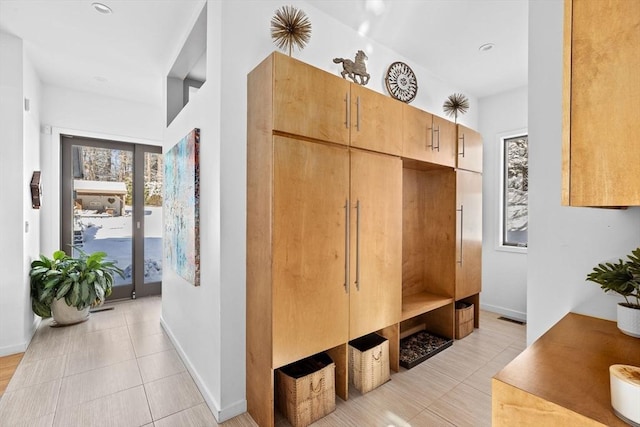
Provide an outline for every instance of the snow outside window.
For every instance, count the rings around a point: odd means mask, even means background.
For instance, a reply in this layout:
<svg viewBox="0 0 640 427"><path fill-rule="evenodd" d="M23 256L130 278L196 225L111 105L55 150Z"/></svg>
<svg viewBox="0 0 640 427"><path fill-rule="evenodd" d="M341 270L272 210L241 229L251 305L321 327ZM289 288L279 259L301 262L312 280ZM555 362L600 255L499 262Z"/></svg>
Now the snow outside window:
<svg viewBox="0 0 640 427"><path fill-rule="evenodd" d="M504 186L503 190L501 246L511 247L526 248L528 243L528 135L520 135L502 139L504 164L503 171L503 180Z"/></svg>

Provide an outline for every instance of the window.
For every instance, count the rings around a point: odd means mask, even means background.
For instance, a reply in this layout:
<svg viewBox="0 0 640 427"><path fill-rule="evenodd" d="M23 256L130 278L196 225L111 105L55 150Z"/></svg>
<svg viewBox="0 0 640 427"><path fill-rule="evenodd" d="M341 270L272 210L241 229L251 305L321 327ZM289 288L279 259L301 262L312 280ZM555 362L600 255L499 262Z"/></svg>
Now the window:
<svg viewBox="0 0 640 427"><path fill-rule="evenodd" d="M515 247L526 248L528 243L528 134L502 138L503 158L503 185L502 212L501 245L507 247Z"/></svg>

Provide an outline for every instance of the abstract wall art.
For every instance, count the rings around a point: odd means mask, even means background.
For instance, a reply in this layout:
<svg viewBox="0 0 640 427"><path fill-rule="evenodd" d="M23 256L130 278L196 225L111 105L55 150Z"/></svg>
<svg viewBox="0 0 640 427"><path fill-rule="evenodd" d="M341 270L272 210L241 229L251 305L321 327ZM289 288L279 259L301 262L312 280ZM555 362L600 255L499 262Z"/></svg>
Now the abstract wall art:
<svg viewBox="0 0 640 427"><path fill-rule="evenodd" d="M164 241L165 256L167 263L176 273L195 286L200 286L199 190L199 145L200 133L199 129L194 129L174 146L164 155L165 167L164 200L164 222L165 226Z"/></svg>

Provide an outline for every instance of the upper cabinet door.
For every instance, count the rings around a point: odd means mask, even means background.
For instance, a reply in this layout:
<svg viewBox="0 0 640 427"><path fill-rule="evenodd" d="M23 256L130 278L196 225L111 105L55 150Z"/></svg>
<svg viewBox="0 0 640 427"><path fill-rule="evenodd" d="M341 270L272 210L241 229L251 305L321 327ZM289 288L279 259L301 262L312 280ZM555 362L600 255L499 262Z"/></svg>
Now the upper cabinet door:
<svg viewBox="0 0 640 427"><path fill-rule="evenodd" d="M433 115L433 130L434 134L435 156L434 163L454 167L456 163L456 125L452 122L440 117Z"/></svg>
<svg viewBox="0 0 640 427"><path fill-rule="evenodd" d="M346 259L347 225L349 186L349 153L347 148L282 137L274 137L273 193L273 289L271 301L265 300L264 304L273 304L273 366L278 367L338 345L348 340L349 306Z"/></svg>
<svg viewBox="0 0 640 427"><path fill-rule="evenodd" d="M349 99L350 83L345 80L292 58L278 53L274 53L273 118L273 130L325 141L348 145L350 132L349 125Z"/></svg>
<svg viewBox="0 0 640 427"><path fill-rule="evenodd" d="M640 133L640 0L624 0L594 1L588 0L565 0L563 129L563 176L562 201L564 205L610 207L640 205L640 144L637 139Z"/></svg>
<svg viewBox="0 0 640 427"><path fill-rule="evenodd" d="M402 152L402 103L356 84L351 84L351 146L384 153L400 156Z"/></svg>
<svg viewBox="0 0 640 427"><path fill-rule="evenodd" d="M403 147L402 156L405 158L428 162L432 161L436 153L433 142L434 141L433 122L432 114L406 104L402 106L403 112Z"/></svg>
<svg viewBox="0 0 640 427"><path fill-rule="evenodd" d="M459 124L457 126L457 143L458 147L457 160L457 168L478 172L482 172L483 152L482 137L478 132Z"/></svg>
<svg viewBox="0 0 640 427"><path fill-rule="evenodd" d="M350 287L350 340L399 322L401 314L402 274L402 161L397 157L353 149L351 153L351 190Z"/></svg>
<svg viewBox="0 0 640 427"><path fill-rule="evenodd" d="M457 237L456 250L456 281L455 296L456 300L476 294L481 291L482 244L482 174L461 170L456 170L457 191L457 220L456 233Z"/></svg>

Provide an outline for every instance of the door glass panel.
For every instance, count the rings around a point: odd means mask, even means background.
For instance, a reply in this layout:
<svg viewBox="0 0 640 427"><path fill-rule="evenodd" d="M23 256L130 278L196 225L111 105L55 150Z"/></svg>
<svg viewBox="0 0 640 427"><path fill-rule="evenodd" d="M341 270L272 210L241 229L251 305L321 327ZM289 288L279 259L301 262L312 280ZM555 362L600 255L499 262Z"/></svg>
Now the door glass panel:
<svg viewBox="0 0 640 427"><path fill-rule="evenodd" d="M156 153L144 152L144 258L145 262L144 271L144 284L162 281L162 220L163 216L162 207L163 201L162 197L163 193L163 174L164 168L163 161L163 157L161 153Z"/></svg>
<svg viewBox="0 0 640 427"><path fill-rule="evenodd" d="M131 285L133 280L132 260L133 240L132 214L133 192L133 151L86 146L74 145L72 149L73 191L73 234L74 256L78 255L77 247L88 253L99 251L106 252L110 260L117 261L117 266L125 271L125 279L116 274L114 286L122 286Z"/></svg>

